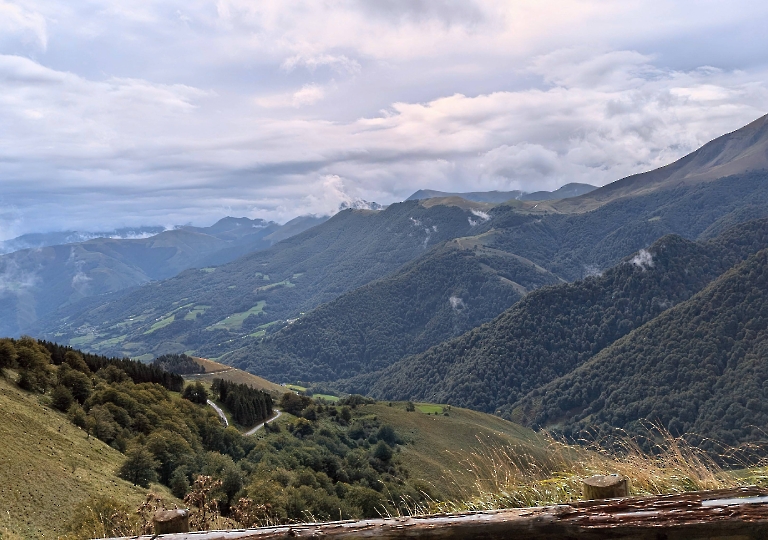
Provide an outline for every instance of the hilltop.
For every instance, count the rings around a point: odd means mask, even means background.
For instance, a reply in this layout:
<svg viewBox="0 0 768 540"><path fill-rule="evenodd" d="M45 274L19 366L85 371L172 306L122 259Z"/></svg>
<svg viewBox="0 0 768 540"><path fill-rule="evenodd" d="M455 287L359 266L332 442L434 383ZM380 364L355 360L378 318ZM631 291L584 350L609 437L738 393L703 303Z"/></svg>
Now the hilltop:
<svg viewBox="0 0 768 540"><path fill-rule="evenodd" d="M676 186L689 185L756 171L764 171L768 169L768 114L737 130L714 139L697 150L668 165L649 172L633 175L609 184L580 197L553 203L552 208L559 212L581 212L590 210L611 201Z"/></svg>
<svg viewBox="0 0 768 540"><path fill-rule="evenodd" d="M529 193L518 190L512 191L497 191L452 193L426 189L419 190L405 200L421 200L435 198L443 198L456 197L471 201L486 203L502 203L510 200L531 201L558 200L583 195L598 188L589 184L575 183L569 183L552 192L546 191L538 191Z"/></svg>

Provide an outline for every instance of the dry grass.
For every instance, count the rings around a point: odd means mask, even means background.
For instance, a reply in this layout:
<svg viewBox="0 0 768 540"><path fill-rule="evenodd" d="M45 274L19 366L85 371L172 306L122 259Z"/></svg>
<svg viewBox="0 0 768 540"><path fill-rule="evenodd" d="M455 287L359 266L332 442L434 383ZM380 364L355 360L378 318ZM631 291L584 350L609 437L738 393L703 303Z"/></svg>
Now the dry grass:
<svg viewBox="0 0 768 540"><path fill-rule="evenodd" d="M633 437L612 444L610 452L596 443L585 446L571 445L549 438L544 457L540 455L533 456L521 447L480 444L476 449L462 456L463 478L455 480L457 487L466 486L466 475L474 477L473 486L464 489L462 496L448 503L435 503L424 511L458 511L537 506L572 502L582 497L581 479L594 475L619 474L629 478L631 495L665 494L766 484L768 480L767 469L754 468L738 472L725 470L707 454L662 430L655 428L656 447L652 453L644 452Z"/></svg>
<svg viewBox="0 0 768 540"><path fill-rule="evenodd" d="M206 370L206 374L192 375L185 375L184 379L194 381L200 381L211 384L213 380L217 378L237 383L245 384L253 388L264 391L270 394L274 397L279 396L286 392L285 388L277 384L239 369L207 359L194 357L194 360Z"/></svg>

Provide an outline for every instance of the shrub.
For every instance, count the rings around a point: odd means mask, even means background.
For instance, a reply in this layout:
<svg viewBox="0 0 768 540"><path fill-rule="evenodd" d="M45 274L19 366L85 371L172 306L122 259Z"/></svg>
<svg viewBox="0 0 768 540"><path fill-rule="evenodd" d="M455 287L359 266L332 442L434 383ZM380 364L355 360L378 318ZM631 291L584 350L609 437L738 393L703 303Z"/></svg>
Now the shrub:
<svg viewBox="0 0 768 540"><path fill-rule="evenodd" d="M51 394L51 403L54 408L62 412L67 412L74 403L74 399L70 390L66 387L62 385L57 385L53 390Z"/></svg>
<svg viewBox="0 0 768 540"><path fill-rule="evenodd" d="M154 459L151 453L143 447L139 446L130 451L127 456L125 461L118 471L118 475L122 478L134 484L145 488L149 487L150 483L156 482L158 478L156 470L159 464Z"/></svg>

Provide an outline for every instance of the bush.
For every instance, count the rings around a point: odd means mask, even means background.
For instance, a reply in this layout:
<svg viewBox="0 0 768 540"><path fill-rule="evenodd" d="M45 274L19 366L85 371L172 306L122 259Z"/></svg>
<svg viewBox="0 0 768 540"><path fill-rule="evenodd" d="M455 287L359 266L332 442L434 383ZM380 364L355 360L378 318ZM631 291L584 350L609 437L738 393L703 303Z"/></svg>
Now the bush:
<svg viewBox="0 0 768 540"><path fill-rule="evenodd" d="M74 403L74 399L70 390L66 387L62 385L57 385L53 390L51 396L51 403L54 408L62 412L67 412Z"/></svg>
<svg viewBox="0 0 768 540"><path fill-rule="evenodd" d="M159 464L154 459L151 453L143 447L139 446L129 452L125 461L118 471L118 476L136 485L146 488L153 482L158 480L156 469Z"/></svg>
<svg viewBox="0 0 768 540"><path fill-rule="evenodd" d="M393 455L391 448L382 440L377 443L377 444L373 452L373 457L382 461L382 462L386 462L390 461Z"/></svg>
<svg viewBox="0 0 768 540"><path fill-rule="evenodd" d="M311 403L311 399L306 396L296 394L292 392L284 393L280 400L280 408L285 412L296 416L300 416L302 411Z"/></svg>

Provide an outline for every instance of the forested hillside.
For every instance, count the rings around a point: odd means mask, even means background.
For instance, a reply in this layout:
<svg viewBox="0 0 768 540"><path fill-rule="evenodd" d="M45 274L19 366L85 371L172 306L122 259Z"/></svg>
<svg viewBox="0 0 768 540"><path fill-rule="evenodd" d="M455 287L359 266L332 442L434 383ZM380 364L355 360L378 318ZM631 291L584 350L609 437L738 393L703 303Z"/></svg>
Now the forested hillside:
<svg viewBox="0 0 768 540"><path fill-rule="evenodd" d="M641 326L671 307L689 298L726 270L752 253L768 246L768 220L759 220L735 227L712 241L695 243L676 236L667 236L602 275L566 285L545 288L534 292L493 321L460 337L437 346L419 355L405 358L391 367L368 377L362 376L347 382L344 387L388 399L425 399L465 406L486 411L501 411L535 389L572 371L618 339Z"/></svg>
<svg viewBox="0 0 768 540"><path fill-rule="evenodd" d="M320 304L334 299L345 292L388 274L446 240L466 235L475 229L470 220L479 220L469 209L442 205L426 208L415 201L393 205L382 211L348 210L341 212L323 224L281 242L269 249L251 254L221 267L190 270L168 280L149 284L123 297L98 305L88 304L81 312L61 311L48 318L46 325L51 335L77 346L111 354L152 357L167 353L195 352L199 356L216 356L256 340L274 325L281 325Z"/></svg>
<svg viewBox="0 0 768 540"><path fill-rule="evenodd" d="M354 290L314 310L279 332L264 339L258 346L240 350L225 358L226 363L278 380L328 381L340 379L384 368L406 355L420 352L442 341L459 335L495 317L531 290L560 281L556 276L520 257L479 245L470 237L448 242L406 266L397 273Z"/></svg>
<svg viewBox="0 0 768 540"><path fill-rule="evenodd" d="M461 409L420 404L382 403L352 395L332 404L290 392L283 394L278 405L284 413L252 436L245 436L235 427L225 428L205 399L213 399L244 429L272 415L270 395L245 385L216 379L210 390L199 382L188 384L180 394L182 379L154 366L113 358L100 357L26 337L18 340L0 339L0 373L1 431L8 442L0 448L0 457L13 467L0 468L0 481L7 496L0 524L31 538L71 533L70 538L93 538L95 525L108 527L101 534L136 533L137 508L144 498L138 486L166 498L166 503L197 507L201 490L206 490L208 519L223 514L225 527L245 527L269 523L296 523L311 514L315 519L359 518L408 512L416 504L429 505L461 494L474 493L475 476L462 470L462 459L478 447L478 439L501 446L530 463L551 463L543 440L530 430L495 417ZM94 522L89 507L121 518ZM200 527L212 526L197 513L191 520Z"/></svg>
<svg viewBox="0 0 768 540"><path fill-rule="evenodd" d="M651 193L617 200L592 211L580 214L560 214L541 216L537 219L524 219L520 209L502 206L490 212L493 217L492 223L496 233L489 241L489 246L525 257L569 281L581 278L611 267L630 254L649 245L666 234L676 234L692 240L715 236L729 226L749 220L768 216L768 172L760 171L693 185L685 185L656 190Z"/></svg>
<svg viewBox="0 0 768 540"><path fill-rule="evenodd" d="M657 422L676 435L688 433L702 438L697 443L718 452L717 441L730 445L765 440L765 427L768 423L768 361L768 250L762 250L726 273L697 295L673 308L608 347L578 369L534 391L514 406L511 416L539 426L553 426L572 436L584 429L601 429L620 428L637 433L645 422Z"/></svg>
<svg viewBox="0 0 768 540"><path fill-rule="evenodd" d="M323 347L312 349L301 342L303 333L287 329L278 349L260 346L262 338L306 316L313 309L382 277L440 283L440 276L429 263L420 266L425 275L408 279L397 274L407 262L429 255L429 247L463 236L479 249L491 249L527 259L561 279L571 281L600 273L666 234L677 234L690 240L710 238L731 225L768 215L768 173L751 160L766 142L764 119L715 141L668 167L619 181L616 185L556 204L513 201L497 206L455 198L406 201L379 212L346 210L325 223L260 253L249 255L223 266L184 272L175 278L146 285L129 294L86 301L54 312L39 323L40 334L94 351L149 359L167 353L186 353L219 358L234 351L233 362L247 360L257 372L282 379L304 370L336 377L327 360L315 356ZM426 300L431 307L412 321L415 325L408 336L400 337L402 325L379 325L373 335L360 335L349 341L352 357L382 365L449 336L445 305ZM337 340L339 320L327 309L312 318L313 335L346 350L346 342ZM408 316L408 297L390 287L393 298L379 308L389 321ZM477 273L469 273L462 284L444 282L447 288L471 289ZM475 324L495 314L491 308L474 319ZM584 201L593 196L589 205L567 206L566 201ZM717 178L713 171L735 172L733 176ZM340 371L350 372L352 364Z"/></svg>

